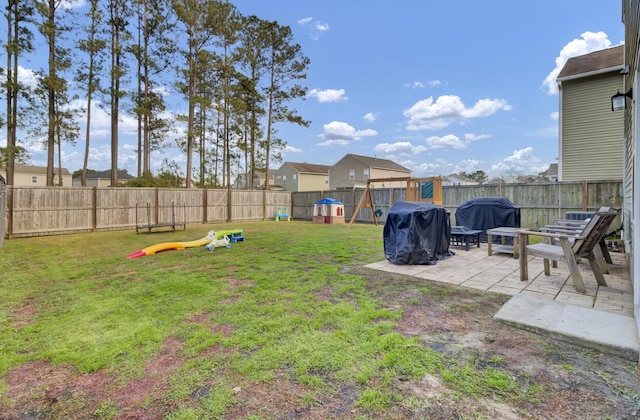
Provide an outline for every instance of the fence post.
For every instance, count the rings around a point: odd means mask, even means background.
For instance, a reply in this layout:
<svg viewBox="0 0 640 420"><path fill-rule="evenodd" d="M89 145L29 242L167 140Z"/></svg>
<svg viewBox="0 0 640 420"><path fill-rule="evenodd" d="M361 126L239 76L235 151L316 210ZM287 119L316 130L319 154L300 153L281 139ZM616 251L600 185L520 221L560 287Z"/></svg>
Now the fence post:
<svg viewBox="0 0 640 420"><path fill-rule="evenodd" d="M7 206L8 215L7 220L7 235L8 239L13 239L13 231L14 209L14 196L15 186L11 185L7 187L8 194L6 193L8 205Z"/></svg>
<svg viewBox="0 0 640 420"><path fill-rule="evenodd" d="M3 246L4 237L5 233L4 232L5 214L6 208L5 204L6 190L6 184L4 179L0 174L0 250Z"/></svg>
<svg viewBox="0 0 640 420"><path fill-rule="evenodd" d="M231 185L232 184L228 183L227 188L227 222L231 222L232 220L232 194Z"/></svg>
<svg viewBox="0 0 640 420"><path fill-rule="evenodd" d="M97 232L97 187L94 186L92 189L92 199L93 203L92 208L92 224L93 232Z"/></svg>
<svg viewBox="0 0 640 420"><path fill-rule="evenodd" d="M583 180L582 197L582 211L587 213L588 209L588 199L589 201L588 192L588 184L586 180L584 182Z"/></svg>
<svg viewBox="0 0 640 420"><path fill-rule="evenodd" d="M155 203L154 207L155 219L155 223L159 223L159 189L160 188L156 187L155 192ZM150 220L149 223L152 223Z"/></svg>
<svg viewBox="0 0 640 420"><path fill-rule="evenodd" d="M206 225L208 218L208 213L207 215L208 209L208 193L206 188L203 188L203 201L202 199L203 205L203 210L202 223Z"/></svg>
<svg viewBox="0 0 640 420"><path fill-rule="evenodd" d="M263 197L263 207L262 205L263 215L262 220L265 221L267 217L267 205L266 200L267 202L267 192L266 188L263 192L262 199Z"/></svg>

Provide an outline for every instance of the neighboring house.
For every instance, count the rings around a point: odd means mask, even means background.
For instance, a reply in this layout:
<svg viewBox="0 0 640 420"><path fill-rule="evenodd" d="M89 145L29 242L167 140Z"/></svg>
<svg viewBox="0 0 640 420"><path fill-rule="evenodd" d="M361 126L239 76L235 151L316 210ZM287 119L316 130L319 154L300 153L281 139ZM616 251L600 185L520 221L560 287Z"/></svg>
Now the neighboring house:
<svg viewBox="0 0 640 420"><path fill-rule="evenodd" d="M285 162L274 174L275 177L274 184L281 187L286 191L298 192L309 191L324 191L329 189L329 166L314 164L289 162Z"/></svg>
<svg viewBox="0 0 640 420"><path fill-rule="evenodd" d="M254 171L253 189L264 189L266 175L264 171ZM247 189L248 184L247 180L249 177L249 173L243 173L238 175L234 183L233 187L236 189ZM273 177L276 170L270 169L268 171L268 180L269 190L274 189L274 184Z"/></svg>
<svg viewBox="0 0 640 420"><path fill-rule="evenodd" d="M562 181L611 180L622 179L624 166L623 128L623 112L612 112L611 96L624 89L624 79L621 72L624 68L624 45L614 47L571 58L566 63L557 77L559 92L559 156L558 179Z"/></svg>
<svg viewBox="0 0 640 420"><path fill-rule="evenodd" d="M104 171L91 173L87 173L86 178L86 187L107 187L111 186L111 170L106 170ZM126 182L136 178L123 171L118 171L118 184L123 186ZM81 180L81 176L77 176L73 178L73 186L82 186Z"/></svg>
<svg viewBox="0 0 640 420"><path fill-rule="evenodd" d="M640 196L640 163L637 146L639 140L637 124L640 120L640 108L636 104L636 98L627 100L627 110L611 112L626 117L619 123L625 128L618 139L624 146L623 210L623 238L625 242L625 252L634 290L633 302L634 314L637 328L640 333L640 250L635 252L635 244L640 244L640 225L636 227L636 221L640 222L640 205L637 200ZM640 90L640 34L638 30L640 26L640 1L622 1L622 19L625 29L624 57L626 65L623 80L623 85L619 88L621 93L628 93L637 95ZM606 96L610 99L617 89L608 92Z"/></svg>
<svg viewBox="0 0 640 420"><path fill-rule="evenodd" d="M47 167L24 165L17 165L16 163L14 171L14 186L46 186L47 172ZM65 186L72 186L72 178L68 169L62 167L60 175L57 166L54 170L54 184ZM0 175L7 179L6 169L0 169Z"/></svg>
<svg viewBox="0 0 640 420"><path fill-rule="evenodd" d="M552 163L544 174L549 180L553 182L557 182L558 180L558 164L556 163Z"/></svg>
<svg viewBox="0 0 640 420"><path fill-rule="evenodd" d="M478 181L471 180L463 177L458 174L451 174L442 178L442 186L468 185L479 185Z"/></svg>
<svg viewBox="0 0 640 420"><path fill-rule="evenodd" d="M392 178L406 178L411 176L410 170L390 160L351 154L347 154L329 169L329 190L344 189L365 188L369 179ZM406 187L406 181L400 181L398 182L384 182L384 187Z"/></svg>

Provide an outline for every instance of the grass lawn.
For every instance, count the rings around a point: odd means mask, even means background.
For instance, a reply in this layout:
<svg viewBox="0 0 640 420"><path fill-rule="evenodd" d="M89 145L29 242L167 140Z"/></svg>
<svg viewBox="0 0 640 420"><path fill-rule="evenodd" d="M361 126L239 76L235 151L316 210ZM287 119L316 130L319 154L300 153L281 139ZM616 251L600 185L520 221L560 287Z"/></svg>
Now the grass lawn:
<svg viewBox="0 0 640 420"><path fill-rule="evenodd" d="M473 357L460 357L427 345L418 336L405 334L397 328L407 308L428 297L434 302L455 297L451 287L423 283L409 285L407 279L395 282L383 277L370 278L362 265L384 259L382 226L364 225L316 225L305 221L189 226L186 231L135 234L131 231L6 240L0 254L0 417L40 418L96 417L101 418L323 418L330 417L369 418L390 417L403 418L425 406L428 397L409 391L430 377L448 391L447 398L459 401L458 416L476 418L493 413L463 401L488 399L509 405L537 404L544 384L503 368L501 355L480 361ZM159 242L200 240L210 229L243 229L246 241L209 252L203 246L127 260L125 255ZM487 310L499 307L507 298L468 291L446 310L472 312L491 318ZM389 304L409 288L414 293L401 304Z"/></svg>

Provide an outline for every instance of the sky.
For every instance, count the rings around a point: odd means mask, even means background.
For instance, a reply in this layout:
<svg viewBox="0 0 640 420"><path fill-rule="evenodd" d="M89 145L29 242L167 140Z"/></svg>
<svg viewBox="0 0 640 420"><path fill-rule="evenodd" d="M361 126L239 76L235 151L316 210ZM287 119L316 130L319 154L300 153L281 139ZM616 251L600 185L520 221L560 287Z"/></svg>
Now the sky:
<svg viewBox="0 0 640 420"><path fill-rule="evenodd" d="M555 78L568 58L622 44L624 39L620 1L576 0L522 2L510 0L466 1L394 0L234 0L234 4L243 15L253 15L291 27L295 39L311 62L304 85L308 88L307 98L290 103L303 118L312 121L308 127L278 123L278 134L287 144L282 161L332 165L349 153L389 159L410 169L415 177L444 175L482 170L491 177L539 174L558 160L558 95ZM89 169L104 170L110 168L109 117L104 111L95 110ZM126 116L121 122L119 167L137 173L135 120ZM84 145L81 140L76 147L64 146L62 164L71 171L83 168ZM163 158L175 161L183 168L186 158L174 148L152 155L152 168L157 171ZM46 151L36 144L28 144L32 164L46 166ZM36 57L24 61L23 66L37 67ZM0 132L0 145L6 145L6 128ZM6 21L0 27L5 34ZM270 166L277 170L279 163Z"/></svg>

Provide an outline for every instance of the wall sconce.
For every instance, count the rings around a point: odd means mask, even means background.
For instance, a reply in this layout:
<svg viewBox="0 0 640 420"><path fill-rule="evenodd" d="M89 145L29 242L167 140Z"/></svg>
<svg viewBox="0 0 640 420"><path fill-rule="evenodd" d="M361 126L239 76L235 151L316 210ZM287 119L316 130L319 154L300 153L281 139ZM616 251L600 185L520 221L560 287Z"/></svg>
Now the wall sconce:
<svg viewBox="0 0 640 420"><path fill-rule="evenodd" d="M627 97L631 99L633 98L632 93L632 89L628 89L630 90L626 93L622 93L618 92L617 94L612 96L611 99L612 111L625 110L626 108L626 99Z"/></svg>

